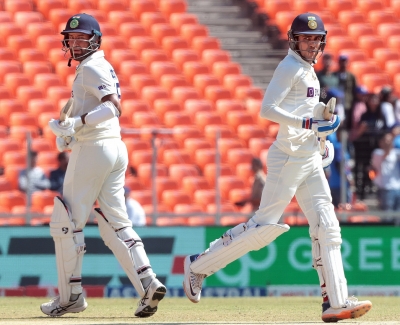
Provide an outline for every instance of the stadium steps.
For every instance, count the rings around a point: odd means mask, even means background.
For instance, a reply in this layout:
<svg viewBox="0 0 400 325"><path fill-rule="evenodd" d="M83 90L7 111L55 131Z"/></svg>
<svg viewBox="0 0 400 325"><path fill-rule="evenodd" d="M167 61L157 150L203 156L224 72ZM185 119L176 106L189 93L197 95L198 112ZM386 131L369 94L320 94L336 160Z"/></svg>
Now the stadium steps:
<svg viewBox="0 0 400 325"><path fill-rule="evenodd" d="M251 9L247 6L245 1L231 0L206 0L202 1L192 0L188 0L188 12L194 14L198 17L200 23L208 27L210 35L219 39L223 50L229 51L232 61L238 62L242 68L242 73L251 77L255 86L265 90L270 80L277 65L280 61L287 53L287 49L274 49L273 43L268 41L263 35L263 32L253 23Z"/></svg>

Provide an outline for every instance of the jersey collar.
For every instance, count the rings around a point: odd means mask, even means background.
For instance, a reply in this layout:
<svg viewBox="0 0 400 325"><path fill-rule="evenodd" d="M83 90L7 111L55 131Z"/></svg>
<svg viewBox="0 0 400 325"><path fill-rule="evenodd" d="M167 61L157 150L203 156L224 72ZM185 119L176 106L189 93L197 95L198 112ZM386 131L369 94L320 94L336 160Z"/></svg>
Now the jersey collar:
<svg viewBox="0 0 400 325"><path fill-rule="evenodd" d="M297 53L293 50L289 48L288 52L289 53L287 54L292 56L298 61L304 65L308 66L306 67L311 67L311 64L306 61Z"/></svg>
<svg viewBox="0 0 400 325"><path fill-rule="evenodd" d="M82 61L81 62L77 67L77 69L81 66L82 66L88 62L92 60L93 60L104 57L104 52L103 50L99 50L93 53L93 54L86 58Z"/></svg>

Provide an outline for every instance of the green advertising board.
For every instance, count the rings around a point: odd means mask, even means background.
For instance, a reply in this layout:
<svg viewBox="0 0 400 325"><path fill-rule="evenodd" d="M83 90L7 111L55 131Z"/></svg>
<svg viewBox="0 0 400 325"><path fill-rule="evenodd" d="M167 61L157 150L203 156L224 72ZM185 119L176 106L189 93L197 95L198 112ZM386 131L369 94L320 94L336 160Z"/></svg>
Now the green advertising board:
<svg viewBox="0 0 400 325"><path fill-rule="evenodd" d="M312 267L311 242L308 232L308 227L292 227L288 232L280 236L268 246L258 251L253 251L237 260L215 274L206 279L206 286L237 286L241 287L252 286L281 285L314 285L318 283L317 273ZM400 285L400 229L395 227L378 226L355 226L353 227L342 227L342 252L345 274L349 285L387 285L396 286ZM220 236L227 228L216 228L206 228L205 240L207 244Z"/></svg>

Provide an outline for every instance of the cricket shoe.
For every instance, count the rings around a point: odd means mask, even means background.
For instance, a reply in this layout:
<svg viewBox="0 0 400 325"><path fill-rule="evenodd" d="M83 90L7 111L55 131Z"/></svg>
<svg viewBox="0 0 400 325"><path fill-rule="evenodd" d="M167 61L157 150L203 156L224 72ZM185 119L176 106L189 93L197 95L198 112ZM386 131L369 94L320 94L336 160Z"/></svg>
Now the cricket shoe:
<svg viewBox="0 0 400 325"><path fill-rule="evenodd" d="M84 311L88 305L82 294L79 294L78 298L72 302L71 300L65 305L60 305L60 297L58 296L51 300L50 302L44 303L40 307L42 312L47 315L54 317L58 317L63 315L67 313L78 313Z"/></svg>
<svg viewBox="0 0 400 325"><path fill-rule="evenodd" d="M197 304L200 300L201 296L202 285L204 278L207 276L203 274L198 274L191 271L190 264L196 259L198 255L186 256L184 263L184 277L183 286L185 293L189 300Z"/></svg>
<svg viewBox="0 0 400 325"><path fill-rule="evenodd" d="M368 312L372 308L372 304L369 300L364 301L360 301L354 296L346 299L346 302L344 306L340 308L334 308L330 307L329 302L322 305L323 307L322 320L325 322L337 322L341 320L357 318L362 316Z"/></svg>
<svg viewBox="0 0 400 325"><path fill-rule="evenodd" d="M139 301L137 310L135 312L135 316L143 318L152 316L157 310L158 303L163 299L165 295L167 290L165 286L155 277L147 288L145 292L145 296Z"/></svg>

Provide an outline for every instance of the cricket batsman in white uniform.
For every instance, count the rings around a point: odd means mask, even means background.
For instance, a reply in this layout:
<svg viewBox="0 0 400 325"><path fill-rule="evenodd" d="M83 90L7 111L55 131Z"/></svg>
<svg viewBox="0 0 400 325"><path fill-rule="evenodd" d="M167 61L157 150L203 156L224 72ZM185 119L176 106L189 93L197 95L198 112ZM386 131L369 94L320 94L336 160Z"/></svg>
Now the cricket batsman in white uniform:
<svg viewBox="0 0 400 325"><path fill-rule="evenodd" d="M95 209L101 237L114 254L142 299L139 302L135 315L139 317L149 317L157 311L157 305L166 293L166 288L157 278L152 269L141 239L133 229L126 211L124 192L125 173L128 163L127 149L121 138L119 120L121 113L119 82L113 68L104 57L104 52L99 50L102 35L99 24L93 16L82 13L73 16L68 20L65 28L61 33L64 37L63 50L72 56L68 59L79 61L73 86L72 96L73 102L70 116L62 120L51 120L48 125L57 137L56 142L59 151L72 150L64 182L63 198L55 197L54 206L50 224L50 231L55 243L59 296L47 303L41 305L42 312L50 316L61 316L67 313L76 313L87 309L87 303L82 295L81 274L83 254L86 250L83 230L95 201L98 200L101 209Z"/></svg>
<svg viewBox="0 0 400 325"><path fill-rule="evenodd" d="M330 190L322 168L332 162L333 148L327 140L321 154L319 138L324 141L326 136L336 131L340 123L339 117L334 115L328 120L324 119L326 105L318 102L319 98L320 85L313 67L317 58L325 49L327 32L320 17L311 13L303 13L295 18L288 33L289 47L288 55L279 64L267 89L262 104L260 116L280 124L280 128L276 140L269 150L267 161L268 172L259 208L248 222L239 224L211 243L209 248L203 253L185 257L184 265L185 273L183 285L187 297L193 302L199 302L204 278L211 275L248 252L263 248L289 229L287 224L277 224L287 206L295 195L302 210L307 218L312 245L313 266L317 271L323 297L322 319L325 323L363 316L372 306L371 301L359 301L354 297L348 297L347 283L344 273L340 248L342 242L340 228L331 200Z"/></svg>

